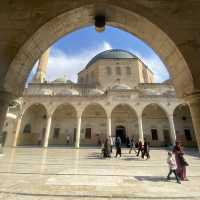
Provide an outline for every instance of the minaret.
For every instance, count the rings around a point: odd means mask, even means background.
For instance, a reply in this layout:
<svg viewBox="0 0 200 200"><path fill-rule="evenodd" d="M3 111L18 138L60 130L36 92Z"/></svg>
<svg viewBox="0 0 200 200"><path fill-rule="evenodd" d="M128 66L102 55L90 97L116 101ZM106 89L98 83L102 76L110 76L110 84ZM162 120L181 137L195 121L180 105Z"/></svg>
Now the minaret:
<svg viewBox="0 0 200 200"><path fill-rule="evenodd" d="M48 62L50 52L50 48L48 48L42 55L39 60L38 67L37 66L37 71L33 79L33 82L42 83L44 83L46 77L46 73Z"/></svg>

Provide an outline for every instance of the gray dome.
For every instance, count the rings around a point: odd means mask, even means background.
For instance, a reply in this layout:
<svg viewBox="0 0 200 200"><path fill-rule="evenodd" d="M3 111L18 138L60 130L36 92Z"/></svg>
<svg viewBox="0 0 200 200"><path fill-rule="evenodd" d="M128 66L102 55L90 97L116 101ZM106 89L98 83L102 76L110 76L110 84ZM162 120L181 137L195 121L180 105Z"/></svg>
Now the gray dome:
<svg viewBox="0 0 200 200"><path fill-rule="evenodd" d="M86 68L87 68L91 65L97 61L101 59L126 59L137 58L136 56L129 52L124 50L117 49L113 49L111 50L107 50L102 52L98 54L90 60L91 61L87 64Z"/></svg>

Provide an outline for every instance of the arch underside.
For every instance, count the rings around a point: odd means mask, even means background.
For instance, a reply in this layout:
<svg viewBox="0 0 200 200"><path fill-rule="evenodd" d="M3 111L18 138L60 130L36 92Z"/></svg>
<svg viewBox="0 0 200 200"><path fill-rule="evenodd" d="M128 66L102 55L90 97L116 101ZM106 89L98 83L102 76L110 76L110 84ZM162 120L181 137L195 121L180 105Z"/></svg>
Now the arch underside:
<svg viewBox="0 0 200 200"><path fill-rule="evenodd" d="M58 16L49 21L36 31L25 43L19 50L16 56L12 62L8 71L5 77L4 86L5 90L18 95L22 94L27 78L35 62L45 50L57 40L63 36L79 28L90 25L94 23L93 18L95 12L97 8L105 8L103 10L107 18L107 24L123 29L135 35L147 43L160 57L166 66L169 72L178 95L181 96L185 95L194 91L193 80L189 69L182 55L172 40L160 29L149 20L133 12L108 4L104 5L99 4L97 5L89 5L69 11Z"/></svg>
<svg viewBox="0 0 200 200"><path fill-rule="evenodd" d="M26 110L23 115L22 120L19 137L17 143L19 145L42 145L44 141L45 131L46 126L47 112L45 107L41 104L34 104L29 107Z"/></svg>
<svg viewBox="0 0 200 200"><path fill-rule="evenodd" d="M173 116L174 120L175 127L177 140L181 142L184 146L191 147L195 147L197 146L195 134L193 125L191 115L189 108L190 107L186 104L180 104L182 105L178 105L174 110Z"/></svg>

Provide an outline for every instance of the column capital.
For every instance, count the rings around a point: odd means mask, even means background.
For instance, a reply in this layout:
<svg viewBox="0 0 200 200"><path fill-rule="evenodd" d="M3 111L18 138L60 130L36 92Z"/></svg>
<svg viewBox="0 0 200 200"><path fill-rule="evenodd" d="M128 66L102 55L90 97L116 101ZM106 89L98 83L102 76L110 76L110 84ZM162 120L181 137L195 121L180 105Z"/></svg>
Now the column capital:
<svg viewBox="0 0 200 200"><path fill-rule="evenodd" d="M82 114L78 114L77 116L77 120L78 119L82 118Z"/></svg>
<svg viewBox="0 0 200 200"><path fill-rule="evenodd" d="M174 118L173 113L170 113L168 114L167 115L168 118L173 118L173 116Z"/></svg>
<svg viewBox="0 0 200 200"><path fill-rule="evenodd" d="M47 119L52 118L53 114L51 113L52 114L47 114Z"/></svg>

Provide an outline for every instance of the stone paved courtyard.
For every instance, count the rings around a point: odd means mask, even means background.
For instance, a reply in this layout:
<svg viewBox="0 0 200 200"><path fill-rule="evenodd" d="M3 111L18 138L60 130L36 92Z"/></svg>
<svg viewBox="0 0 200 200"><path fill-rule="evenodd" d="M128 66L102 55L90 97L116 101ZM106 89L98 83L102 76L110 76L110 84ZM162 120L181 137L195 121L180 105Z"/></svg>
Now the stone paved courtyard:
<svg viewBox="0 0 200 200"><path fill-rule="evenodd" d="M165 179L168 169L166 162L167 149L155 149L151 150L151 159L147 161L139 159L132 153L130 156L127 149L123 149L123 154L122 158L100 159L99 154L100 150L96 148L83 148L78 150L71 148L51 148L47 149L33 148L4 148L4 155L0 155L0 199L30 200L79 199L99 199L103 200L110 199L158 199L194 200L200 200L200 159L197 151L191 150L186 151L186 158L190 164L188 168L188 175L189 181L184 182L180 185L173 180L168 183Z"/></svg>

